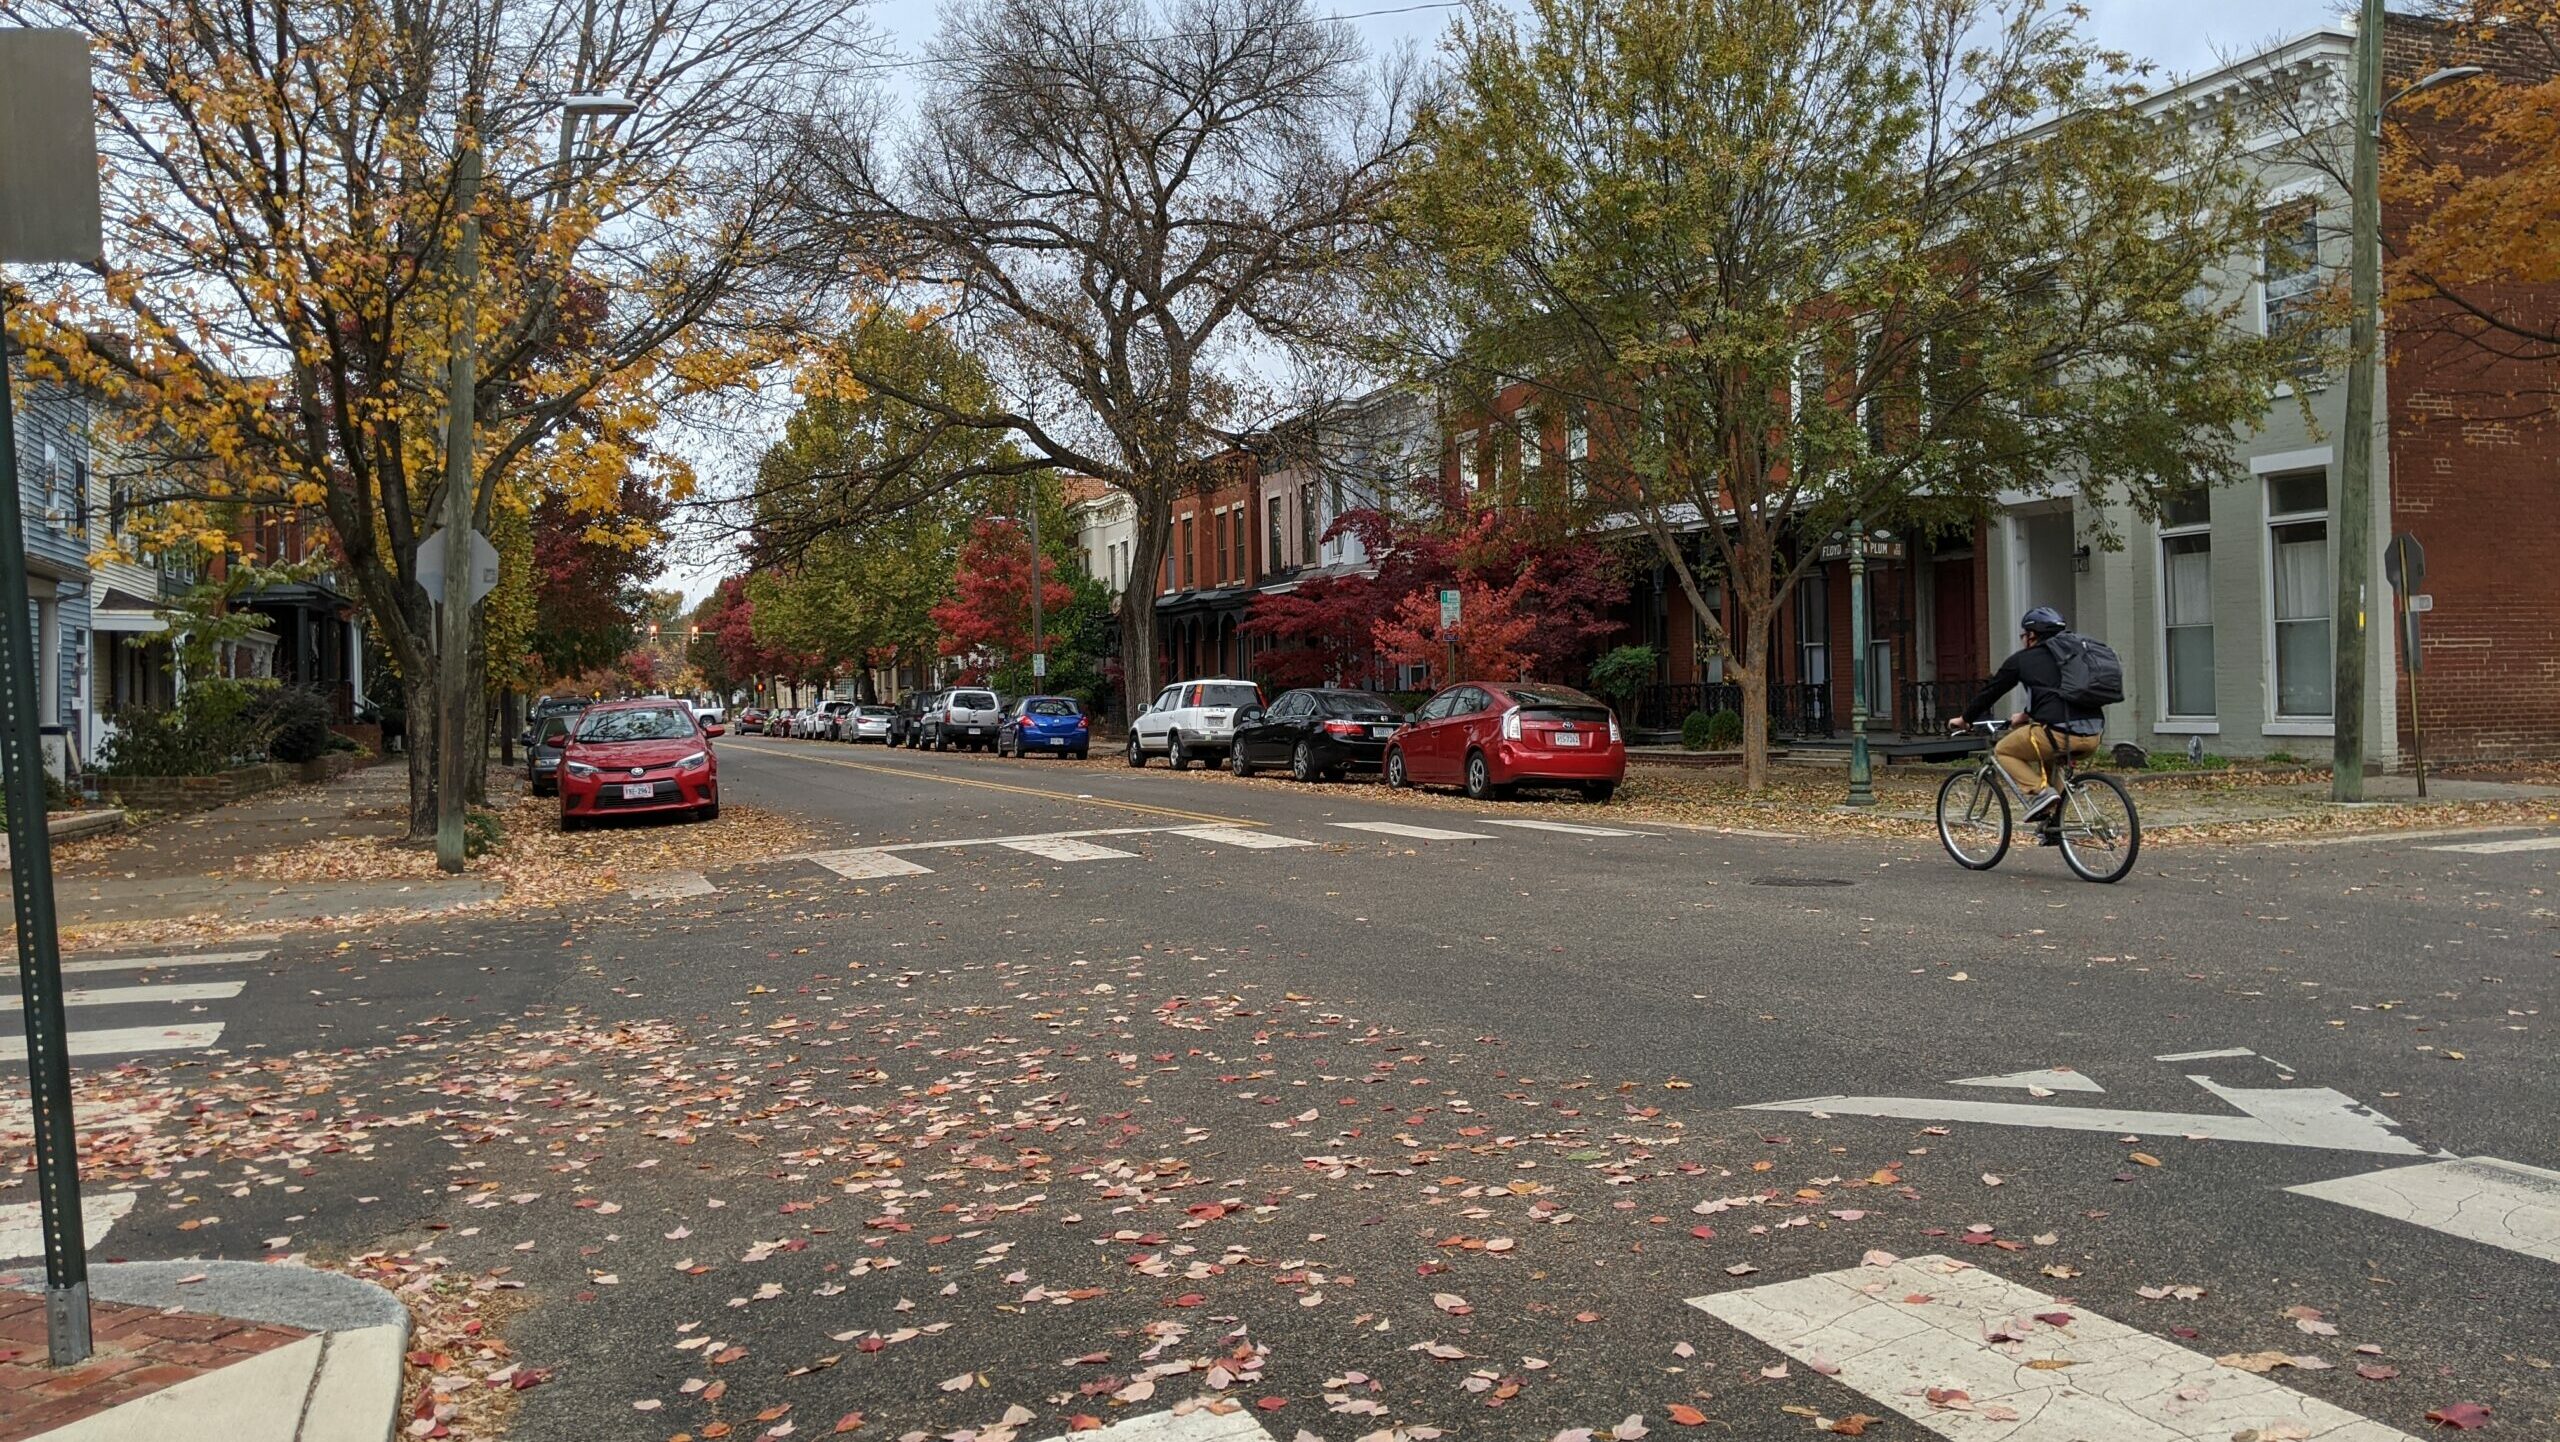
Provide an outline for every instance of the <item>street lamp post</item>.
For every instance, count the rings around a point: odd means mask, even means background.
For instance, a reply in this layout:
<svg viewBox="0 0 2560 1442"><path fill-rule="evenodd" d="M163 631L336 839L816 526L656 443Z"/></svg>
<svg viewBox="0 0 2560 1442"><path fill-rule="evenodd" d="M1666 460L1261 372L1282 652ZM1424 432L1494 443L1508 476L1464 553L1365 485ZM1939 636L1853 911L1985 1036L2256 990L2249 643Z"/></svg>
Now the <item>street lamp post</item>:
<svg viewBox="0 0 2560 1442"><path fill-rule="evenodd" d="M1030 480L1030 494L1026 509L1030 550L1030 601L1033 630L1032 647L1032 672L1036 683L1046 678L1045 631L1042 591L1038 480Z"/></svg>
<svg viewBox="0 0 2560 1442"><path fill-rule="evenodd" d="M2381 94L2384 0L2362 0L2355 57L2355 113L2351 181L2351 321L2349 369L2340 465L2337 528L2338 568L2333 610L2333 802L2356 802L2364 798L2364 704L2367 670L2367 610L2373 560L2371 534L2374 411L2380 364L2379 159L2382 115L2390 104L2432 88L2485 74L2481 66L2441 68L2386 98Z"/></svg>
<svg viewBox="0 0 2560 1442"><path fill-rule="evenodd" d="M1850 581L1852 698L1849 790L1844 804L1857 808L1875 805L1867 731L1870 713L1868 650L1870 646L1866 592L1866 532L1862 518L1852 518L1848 529L1848 558Z"/></svg>

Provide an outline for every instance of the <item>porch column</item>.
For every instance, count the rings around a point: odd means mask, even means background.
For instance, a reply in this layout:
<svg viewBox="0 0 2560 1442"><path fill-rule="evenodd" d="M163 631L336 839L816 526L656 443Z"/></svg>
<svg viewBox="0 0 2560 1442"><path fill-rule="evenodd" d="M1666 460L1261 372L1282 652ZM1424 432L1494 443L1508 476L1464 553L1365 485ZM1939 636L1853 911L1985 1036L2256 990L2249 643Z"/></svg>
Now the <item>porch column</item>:
<svg viewBox="0 0 2560 1442"><path fill-rule="evenodd" d="M61 621L59 596L49 593L36 597L38 660L38 722L40 726L52 727L62 725L61 702Z"/></svg>
<svg viewBox="0 0 2560 1442"><path fill-rule="evenodd" d="M364 696L364 687L361 632L361 623L351 620L347 623L346 638L346 672L349 688L350 708Z"/></svg>

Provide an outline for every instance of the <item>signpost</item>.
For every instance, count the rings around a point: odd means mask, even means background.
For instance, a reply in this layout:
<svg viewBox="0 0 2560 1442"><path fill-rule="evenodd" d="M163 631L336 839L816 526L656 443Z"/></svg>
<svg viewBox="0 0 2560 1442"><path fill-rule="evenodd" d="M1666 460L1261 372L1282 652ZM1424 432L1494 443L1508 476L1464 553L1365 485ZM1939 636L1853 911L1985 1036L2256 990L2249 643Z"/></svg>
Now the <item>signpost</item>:
<svg viewBox="0 0 2560 1442"><path fill-rule="evenodd" d="M475 530L470 533L471 573L468 578L469 603L475 605L494 591L499 581L500 555L487 538ZM416 568L417 584L440 602L445 592L446 530L439 529L421 540L417 551Z"/></svg>
<svg viewBox="0 0 2560 1442"><path fill-rule="evenodd" d="M2425 799L2428 794L2423 745L2423 723L2420 708L2420 675L2424 671L2420 616L2433 610L2433 596L2413 593L2426 575L2425 549L2412 534L2401 532L2393 536L2385 552L2384 574L2393 591L2399 619L2401 661L2409 680L2412 751L2418 798Z"/></svg>
<svg viewBox="0 0 2560 1442"><path fill-rule="evenodd" d="M1457 634L1461 619L1461 592L1454 588L1444 588L1439 591L1440 629L1446 645L1448 657L1448 674L1443 684L1453 684L1457 679Z"/></svg>
<svg viewBox="0 0 2560 1442"><path fill-rule="evenodd" d="M37 660L26 615L27 576L7 366L0 354L0 605L8 612L0 629L0 782L6 790L13 895L46 1280L45 1301L49 1361L58 1368L85 1361L93 1347L46 803L45 773L38 729ZM65 30L0 29L0 262L96 262L103 253L86 37Z"/></svg>

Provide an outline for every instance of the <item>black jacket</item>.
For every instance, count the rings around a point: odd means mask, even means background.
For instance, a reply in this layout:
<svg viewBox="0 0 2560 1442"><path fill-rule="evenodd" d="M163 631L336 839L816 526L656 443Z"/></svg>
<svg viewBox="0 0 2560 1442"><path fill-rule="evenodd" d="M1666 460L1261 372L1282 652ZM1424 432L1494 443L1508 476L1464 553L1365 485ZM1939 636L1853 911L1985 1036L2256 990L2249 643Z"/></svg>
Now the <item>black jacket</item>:
<svg viewBox="0 0 2560 1442"><path fill-rule="evenodd" d="M2049 647L2040 643L2011 654L1983 690L1968 703L1963 714L1968 721L1991 718L1998 703L2013 688L2022 686L2028 691L2027 713L2034 722L2057 726L2076 733L2097 734L2103 731L2103 713L2069 706L2059 693L2059 664Z"/></svg>

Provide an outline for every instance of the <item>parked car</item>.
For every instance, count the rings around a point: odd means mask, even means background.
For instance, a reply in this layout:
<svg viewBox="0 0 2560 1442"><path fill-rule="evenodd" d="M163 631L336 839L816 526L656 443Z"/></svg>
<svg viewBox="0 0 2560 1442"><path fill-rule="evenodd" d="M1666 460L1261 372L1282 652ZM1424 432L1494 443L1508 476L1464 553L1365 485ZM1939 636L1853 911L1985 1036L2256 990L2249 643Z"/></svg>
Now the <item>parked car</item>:
<svg viewBox="0 0 2560 1442"><path fill-rule="evenodd" d="M1229 756L1230 767L1238 776L1249 776L1261 766L1286 766L1296 781L1339 780L1349 769L1379 770L1389 739L1403 723L1402 714L1385 698L1363 691L1321 688L1286 691L1265 708L1246 708L1238 714Z"/></svg>
<svg viewBox="0 0 2560 1442"><path fill-rule="evenodd" d="M1224 679L1186 681L1165 688L1131 724L1126 760L1133 767L1143 767L1149 754L1162 754L1174 769L1182 770L1195 760L1210 763L1227 755L1238 711L1264 705L1259 685L1251 681Z"/></svg>
<svg viewBox="0 0 2560 1442"><path fill-rule="evenodd" d="M576 724L577 712L553 712L529 728L529 738L525 743L527 777L531 794L538 797L557 792L560 759L569 734Z"/></svg>
<svg viewBox="0 0 2560 1442"><path fill-rule="evenodd" d="M763 729L763 735L789 737L801 713L800 708L785 708L768 714Z"/></svg>
<svg viewBox="0 0 2560 1442"><path fill-rule="evenodd" d="M1520 785L1573 785L1594 802L1608 802L1625 776L1626 754L1617 718L1602 702L1569 688L1537 682L1458 682L1436 693L1389 742L1384 765L1389 786L1458 785L1475 801L1503 799Z"/></svg>
<svg viewBox="0 0 2560 1442"><path fill-rule="evenodd" d="M923 713L934 703L934 692L911 691L899 701L893 710L889 745L915 748L921 744Z"/></svg>
<svg viewBox="0 0 2560 1442"><path fill-rule="evenodd" d="M821 704L815 735L820 739L838 741L850 739L847 729L854 714L858 709L858 703L850 700L833 700Z"/></svg>
<svg viewBox="0 0 2560 1442"><path fill-rule="evenodd" d="M847 723L847 739L857 743L876 741L887 744L893 711L891 707L876 705L858 706Z"/></svg>
<svg viewBox="0 0 2560 1442"><path fill-rule="evenodd" d="M934 708L924 713L924 745L935 750L963 749L980 751L993 745L1001 705L993 690L963 687L941 693Z"/></svg>
<svg viewBox="0 0 2560 1442"><path fill-rule="evenodd" d="M728 717L725 702L713 701L686 702L698 721L706 725L717 725L725 727Z"/></svg>
<svg viewBox="0 0 2560 1442"><path fill-rule="evenodd" d="M642 701L596 705L580 714L563 747L557 777L563 831L615 816L685 811L700 820L715 819L719 812L716 759L711 740L720 728L703 726L681 701Z"/></svg>
<svg viewBox="0 0 2560 1442"><path fill-rule="evenodd" d="M534 745L541 723L546 719L557 716L574 716L592 704L588 698L572 696L551 696L547 694L536 698L528 712L525 725L518 735L517 744L529 748Z"/></svg>
<svg viewBox="0 0 2560 1442"><path fill-rule="evenodd" d="M1033 752L1050 752L1082 760L1090 753L1091 721L1077 701L1066 696L1026 696L1006 705L999 723L994 747L999 755L1025 756Z"/></svg>

